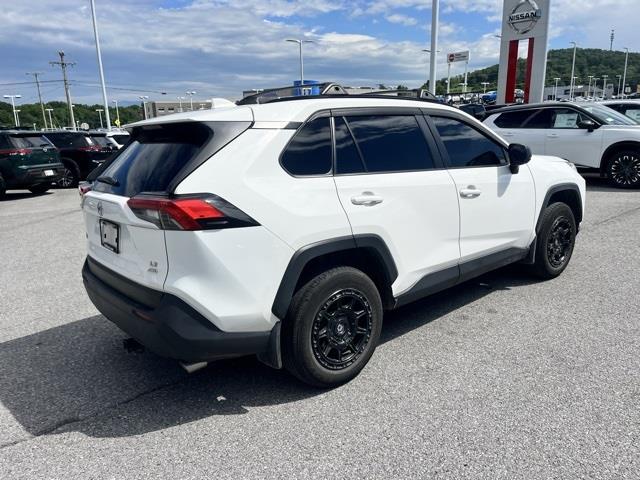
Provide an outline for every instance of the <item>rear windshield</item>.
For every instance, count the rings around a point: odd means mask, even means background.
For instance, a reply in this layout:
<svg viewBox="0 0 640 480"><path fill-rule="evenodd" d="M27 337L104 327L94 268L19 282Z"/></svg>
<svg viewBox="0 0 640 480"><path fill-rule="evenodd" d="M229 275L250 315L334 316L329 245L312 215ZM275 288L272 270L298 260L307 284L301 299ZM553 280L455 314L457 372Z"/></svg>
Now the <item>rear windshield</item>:
<svg viewBox="0 0 640 480"><path fill-rule="evenodd" d="M96 191L131 197L141 192L167 192L173 180L180 174L183 169L191 171L250 126L250 122L212 122L208 124L196 122L145 126L134 130L131 142L103 167L89 175L89 180L96 180L92 189ZM206 148L206 155L198 155Z"/></svg>
<svg viewBox="0 0 640 480"><path fill-rule="evenodd" d="M16 148L37 148L45 146L52 146L51 142L43 136L33 135L35 136L15 136L11 137L11 141Z"/></svg>
<svg viewBox="0 0 640 480"><path fill-rule="evenodd" d="M130 138L130 136L128 135L112 135L112 137L118 144L123 145L127 143Z"/></svg>
<svg viewBox="0 0 640 480"><path fill-rule="evenodd" d="M92 136L91 138L97 145L104 146L108 146L109 144L105 136Z"/></svg>
<svg viewBox="0 0 640 480"><path fill-rule="evenodd" d="M72 133L52 133L46 135L56 147L61 148L77 148L89 146L94 144L89 138L82 134Z"/></svg>

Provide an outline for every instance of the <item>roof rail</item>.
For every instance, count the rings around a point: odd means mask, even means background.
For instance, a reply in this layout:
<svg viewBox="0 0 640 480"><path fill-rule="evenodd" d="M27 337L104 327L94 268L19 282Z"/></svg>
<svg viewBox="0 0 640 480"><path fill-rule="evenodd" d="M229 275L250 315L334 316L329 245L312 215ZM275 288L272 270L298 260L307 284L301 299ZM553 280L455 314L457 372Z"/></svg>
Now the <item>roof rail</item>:
<svg viewBox="0 0 640 480"><path fill-rule="evenodd" d="M349 94L345 88L336 83L327 82L320 84L312 84L296 85L265 90L246 97L235 103L239 105L264 104L266 103L323 98L337 98L347 96L354 98L387 98L392 97L395 99L418 100L430 102L440 103L438 99L432 94L426 90L422 89L403 90L382 90L370 92L353 94Z"/></svg>

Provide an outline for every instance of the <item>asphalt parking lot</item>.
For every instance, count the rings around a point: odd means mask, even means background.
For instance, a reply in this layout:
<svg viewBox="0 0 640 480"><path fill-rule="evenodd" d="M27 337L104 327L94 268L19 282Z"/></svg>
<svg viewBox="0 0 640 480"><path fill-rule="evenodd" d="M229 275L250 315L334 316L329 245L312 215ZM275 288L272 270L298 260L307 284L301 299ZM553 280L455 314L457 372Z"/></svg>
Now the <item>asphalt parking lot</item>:
<svg viewBox="0 0 640 480"><path fill-rule="evenodd" d="M282 371L274 371L250 358L220 362L189 376L175 363L146 353L129 355L121 348L125 335L98 314L84 293L80 272L84 256L84 233L77 192L58 190L41 196L12 192L0 206L0 478L30 478L465 478L510 479L639 478L640 460L640 191L612 190L597 178L590 179L586 215L571 265L560 278L541 284L512 266L387 315L381 344L369 365L355 381L329 392L307 388Z"/></svg>

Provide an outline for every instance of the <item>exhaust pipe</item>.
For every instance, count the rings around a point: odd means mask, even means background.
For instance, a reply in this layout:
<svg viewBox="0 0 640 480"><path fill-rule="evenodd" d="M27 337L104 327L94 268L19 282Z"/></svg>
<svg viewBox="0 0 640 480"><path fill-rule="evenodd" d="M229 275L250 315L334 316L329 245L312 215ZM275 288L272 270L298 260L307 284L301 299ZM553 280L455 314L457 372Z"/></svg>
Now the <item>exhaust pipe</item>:
<svg viewBox="0 0 640 480"><path fill-rule="evenodd" d="M190 374L195 372L204 368L208 365L208 362L201 362L189 363L179 362L180 366L188 373Z"/></svg>

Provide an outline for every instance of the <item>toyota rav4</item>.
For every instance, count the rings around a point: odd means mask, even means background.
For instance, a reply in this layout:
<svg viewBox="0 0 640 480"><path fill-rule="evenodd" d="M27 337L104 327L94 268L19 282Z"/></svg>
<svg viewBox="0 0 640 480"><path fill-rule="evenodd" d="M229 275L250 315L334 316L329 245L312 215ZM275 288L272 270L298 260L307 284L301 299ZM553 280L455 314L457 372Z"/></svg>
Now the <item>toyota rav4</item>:
<svg viewBox="0 0 640 480"><path fill-rule="evenodd" d="M434 102L388 97L331 95L306 97L172 115L132 124L130 142L103 167L82 200L89 250L82 274L89 297L102 314L154 353L178 360L191 371L215 359L254 354L270 366L286 369L308 384L325 387L341 384L355 377L372 357L381 333L383 313L510 263L521 262L545 279L556 277L568 266L584 210L585 184L571 163L555 157L533 156L524 145L510 144L464 112Z"/></svg>

